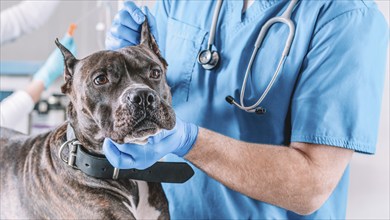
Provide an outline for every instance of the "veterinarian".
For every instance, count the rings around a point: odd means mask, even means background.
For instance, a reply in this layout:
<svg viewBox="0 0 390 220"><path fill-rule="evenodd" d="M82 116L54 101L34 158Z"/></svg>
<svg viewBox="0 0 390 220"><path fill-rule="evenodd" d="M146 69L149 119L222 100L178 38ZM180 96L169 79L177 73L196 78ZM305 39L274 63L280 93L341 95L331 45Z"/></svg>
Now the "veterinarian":
<svg viewBox="0 0 390 220"><path fill-rule="evenodd" d="M110 162L118 168L133 168L144 169L163 157L168 161L188 161L195 169L195 176L184 184L163 184L172 218L215 219L345 219L349 176L349 163L354 152L369 154L375 153L389 35L386 21L373 1L297 1L291 7L292 1L271 1L223 1L217 13L218 1L157 1L152 14L146 7L141 11L133 2L126 2L123 9L116 16L106 39L106 47L113 50L139 43L140 24L147 18L153 33L169 65L167 75L173 96L173 103L177 116L175 128L150 137L147 145L124 144L119 145L106 138L103 148ZM261 28L273 17L283 15L284 19L290 18L295 27L281 23L273 24L266 34L251 66L254 47ZM291 31L294 35L287 56L282 56ZM265 93L272 81L271 88Z"/></svg>

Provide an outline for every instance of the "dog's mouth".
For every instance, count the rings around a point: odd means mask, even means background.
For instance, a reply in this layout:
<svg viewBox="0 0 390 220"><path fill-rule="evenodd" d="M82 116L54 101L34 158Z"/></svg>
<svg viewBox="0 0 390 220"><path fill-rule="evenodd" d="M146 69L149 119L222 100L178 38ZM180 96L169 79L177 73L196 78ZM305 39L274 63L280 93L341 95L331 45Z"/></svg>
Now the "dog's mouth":
<svg viewBox="0 0 390 220"><path fill-rule="evenodd" d="M161 126L154 122L149 120L144 120L140 122L135 126L134 125L133 131L129 134L125 136L124 141L126 143L146 144L148 142L148 138L151 136L155 135L161 131L160 126L161 128Z"/></svg>
<svg viewBox="0 0 390 220"><path fill-rule="evenodd" d="M111 139L118 143L129 143L146 144L149 137L155 135L161 131L161 129L172 129L175 123L175 114L170 106L161 105L157 110L150 112L147 111L140 115L138 111L127 107L121 108L117 111L117 118L116 122L114 126L114 131L112 135Z"/></svg>
<svg viewBox="0 0 390 220"><path fill-rule="evenodd" d="M131 143L140 144L142 145L147 143L149 137L154 135L158 133L162 129L154 128L147 128L145 129L141 129L136 131L131 134L127 135L124 139L124 142L127 143Z"/></svg>
<svg viewBox="0 0 390 220"><path fill-rule="evenodd" d="M132 134L133 137L138 138L146 138L150 136L154 135L159 131L161 126L157 123L150 120L147 120L145 119L143 120L134 126Z"/></svg>

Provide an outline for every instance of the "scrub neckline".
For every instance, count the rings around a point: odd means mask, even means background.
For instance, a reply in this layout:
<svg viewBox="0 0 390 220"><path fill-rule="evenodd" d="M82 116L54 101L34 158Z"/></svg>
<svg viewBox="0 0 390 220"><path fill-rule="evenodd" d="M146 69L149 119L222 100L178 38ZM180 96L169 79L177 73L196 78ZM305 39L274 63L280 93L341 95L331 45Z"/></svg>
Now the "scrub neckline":
<svg viewBox="0 0 390 220"><path fill-rule="evenodd" d="M281 0L266 0L254 1L252 5L243 12L242 11L244 0L238 0L240 1L232 0L234 1L228 0L226 0L227 8L227 16L234 26L237 25L242 26L252 21L262 15L264 11L273 6L277 3L283 1Z"/></svg>

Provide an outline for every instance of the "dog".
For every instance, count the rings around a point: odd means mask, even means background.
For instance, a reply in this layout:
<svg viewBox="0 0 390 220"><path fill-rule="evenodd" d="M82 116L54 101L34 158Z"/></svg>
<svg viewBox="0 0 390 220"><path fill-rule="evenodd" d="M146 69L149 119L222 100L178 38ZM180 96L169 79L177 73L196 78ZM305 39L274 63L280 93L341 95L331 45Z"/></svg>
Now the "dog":
<svg viewBox="0 0 390 220"><path fill-rule="evenodd" d="M57 39L57 45L64 57L64 76L65 82L61 88L62 92L69 97L69 105L67 109L67 121L53 131L33 137L28 137L14 131L2 128L0 141L1 149L0 161L1 177L1 219L165 219L169 218L168 204L160 183L149 182L127 179L100 179L92 177L70 166L73 153L64 143L75 138L89 155L102 155L102 144L105 136L119 143L146 143L148 137L157 133L162 129L172 129L175 124L175 114L171 106L171 92L166 80L167 63L161 55L156 42L150 32L147 22L142 25L140 44L115 51L100 51L78 61Z"/></svg>

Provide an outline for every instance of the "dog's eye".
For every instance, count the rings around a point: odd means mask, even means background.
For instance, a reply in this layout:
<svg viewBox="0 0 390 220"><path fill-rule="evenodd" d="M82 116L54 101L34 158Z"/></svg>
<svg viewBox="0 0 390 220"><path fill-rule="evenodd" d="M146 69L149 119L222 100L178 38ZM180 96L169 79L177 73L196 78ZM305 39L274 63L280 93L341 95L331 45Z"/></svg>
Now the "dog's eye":
<svg viewBox="0 0 390 220"><path fill-rule="evenodd" d="M97 76L94 80L94 83L97 85L103 85L109 82L109 81L106 75L101 75Z"/></svg>
<svg viewBox="0 0 390 220"><path fill-rule="evenodd" d="M149 77L153 79L159 79L161 75L161 71L158 69L152 69L150 72L150 73Z"/></svg>

